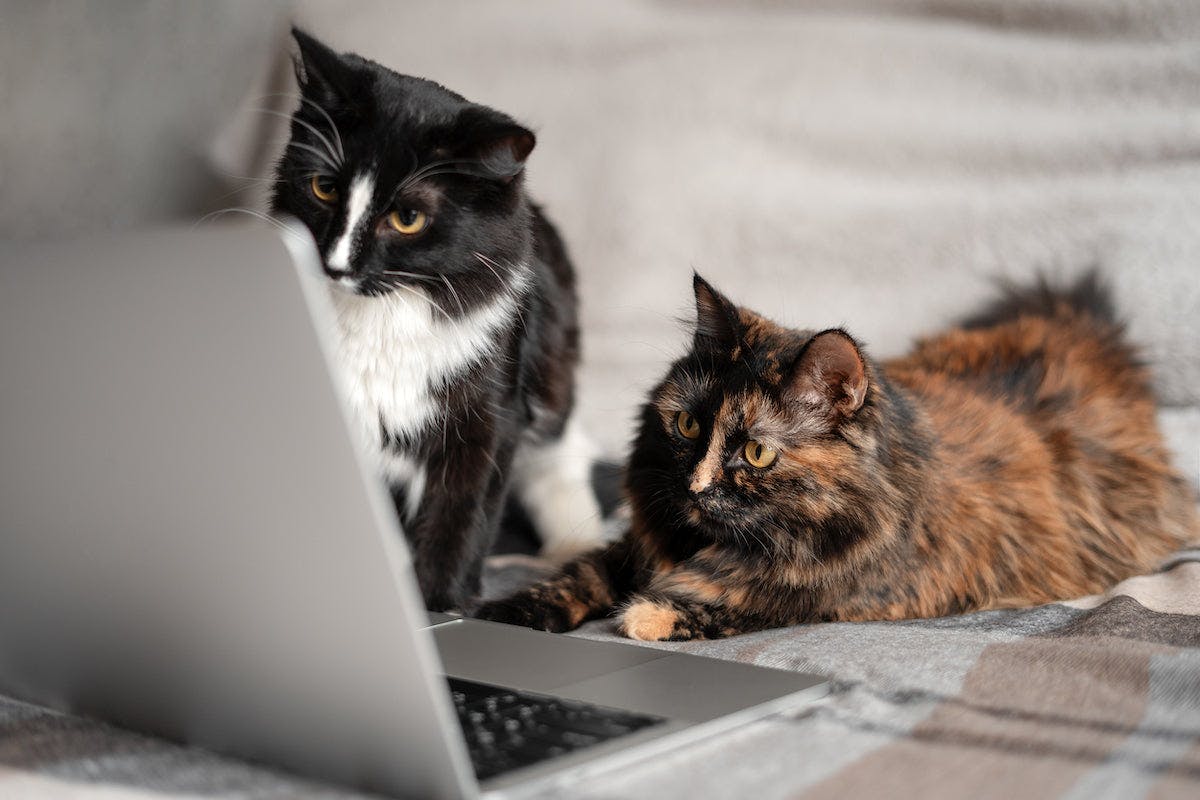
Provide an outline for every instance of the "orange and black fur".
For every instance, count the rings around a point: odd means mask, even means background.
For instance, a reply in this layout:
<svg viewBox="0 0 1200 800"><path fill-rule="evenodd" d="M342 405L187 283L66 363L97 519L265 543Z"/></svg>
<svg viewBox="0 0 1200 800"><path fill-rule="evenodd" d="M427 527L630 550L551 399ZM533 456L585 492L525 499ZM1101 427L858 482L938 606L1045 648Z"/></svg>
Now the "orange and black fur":
<svg viewBox="0 0 1200 800"><path fill-rule="evenodd" d="M675 363L646 403L625 479L632 524L622 540L570 562L554 578L478 609L479 617L555 631L569 630L590 619L616 614L623 634L642 640L710 638L812 621L902 619L1041 603L1093 593L1149 568L1200 531L1193 492L1171 466L1156 423L1148 371L1134 356L1094 275L1057 293L1043 285L1011 296L958 328L920 342L910 355L884 363L873 362L846 331L792 331L732 303L696 277L697 325L692 352Z"/></svg>

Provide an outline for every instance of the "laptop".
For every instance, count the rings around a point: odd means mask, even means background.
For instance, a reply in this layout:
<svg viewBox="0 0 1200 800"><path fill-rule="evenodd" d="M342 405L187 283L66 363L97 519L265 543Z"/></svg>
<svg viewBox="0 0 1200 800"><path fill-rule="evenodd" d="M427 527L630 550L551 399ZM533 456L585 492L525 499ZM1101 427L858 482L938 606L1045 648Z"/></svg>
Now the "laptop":
<svg viewBox="0 0 1200 800"><path fill-rule="evenodd" d="M360 457L329 362L332 315L314 247L303 227L209 227L97 236L81 241L0 245L0 692L338 783L398 796L460 797L542 790L816 699L826 692L825 678L691 656L651 647L593 640L429 613L422 607L399 523L382 484Z"/></svg>

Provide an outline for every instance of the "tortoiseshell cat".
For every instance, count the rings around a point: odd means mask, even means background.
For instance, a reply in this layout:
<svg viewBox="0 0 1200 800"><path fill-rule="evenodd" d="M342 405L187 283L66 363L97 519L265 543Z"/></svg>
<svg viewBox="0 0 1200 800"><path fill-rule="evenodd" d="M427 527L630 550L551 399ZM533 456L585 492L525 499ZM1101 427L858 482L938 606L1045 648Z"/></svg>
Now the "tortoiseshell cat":
<svg viewBox="0 0 1200 800"><path fill-rule="evenodd" d="M1192 491L1171 467L1156 422L1148 372L1136 359L1093 275L1063 293L1040 288L1016 293L961 327L920 342L911 355L881 364L870 360L846 331L789 330L729 301L696 276L697 323L692 352L675 363L645 405L625 481L633 518L623 539L566 564L556 577L478 610L481 617L560 632L616 612L622 633L643 640L710 638L812 621L901 619L1041 603L1095 592L1139 572L1198 535Z"/></svg>

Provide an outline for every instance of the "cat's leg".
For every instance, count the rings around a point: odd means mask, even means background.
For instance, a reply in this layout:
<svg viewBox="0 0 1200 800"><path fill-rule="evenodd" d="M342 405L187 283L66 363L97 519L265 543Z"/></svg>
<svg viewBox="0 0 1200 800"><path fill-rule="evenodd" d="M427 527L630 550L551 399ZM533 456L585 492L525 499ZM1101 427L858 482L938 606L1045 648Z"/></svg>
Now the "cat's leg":
<svg viewBox="0 0 1200 800"><path fill-rule="evenodd" d="M696 639L715 639L772 627L756 616L723 605L706 603L679 597L650 594L639 594L633 596L620 615L619 631L630 638L645 641L684 641Z"/></svg>
<svg viewBox="0 0 1200 800"><path fill-rule="evenodd" d="M520 625L546 631L561 632L574 629L586 621L607 615L632 589L634 567L628 543L623 539L582 555L566 563L554 577L528 587L505 599L486 603L476 610L475 616L481 619Z"/></svg>
<svg viewBox="0 0 1200 800"><path fill-rule="evenodd" d="M437 497L423 508L410 539L415 571L426 607L431 610L442 611L464 609L478 592L478 571L473 564L482 557L478 543L485 538L487 522L484 510L477 503L453 502L450 498Z"/></svg>
<svg viewBox="0 0 1200 800"><path fill-rule="evenodd" d="M526 439L521 445L514 460L514 478L519 499L532 520L542 542L541 555L558 563L562 563L603 543L603 517L591 480L591 473L597 457L597 448L583 430L576 416L572 416L559 436Z"/></svg>
<svg viewBox="0 0 1200 800"><path fill-rule="evenodd" d="M485 438L460 447L448 448L431 461L424 492L410 538L415 569L426 606L431 610L469 610L479 593L483 559L493 543L507 490L506 476L512 459L512 449Z"/></svg>
<svg viewBox="0 0 1200 800"><path fill-rule="evenodd" d="M619 616L619 629L625 636L642 641L708 639L714 639L767 628L784 623L769 617L753 606L747 580L751 578L749 571L744 575L727 569L719 580L709 571L686 563L673 570L656 574L645 589L632 596ZM780 611L786 604L781 602Z"/></svg>

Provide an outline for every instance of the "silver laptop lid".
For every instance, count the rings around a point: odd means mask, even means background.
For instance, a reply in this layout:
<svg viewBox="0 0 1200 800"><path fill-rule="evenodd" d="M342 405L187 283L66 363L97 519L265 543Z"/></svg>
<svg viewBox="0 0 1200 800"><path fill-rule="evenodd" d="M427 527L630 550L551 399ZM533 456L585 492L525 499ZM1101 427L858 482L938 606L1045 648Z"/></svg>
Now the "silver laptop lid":
<svg viewBox="0 0 1200 800"><path fill-rule="evenodd" d="M212 227L54 244L0 243L0 690L357 786L427 797L474 794L475 784L427 635L417 629L423 613L394 516L381 488L356 456L327 364L320 326L332 320L306 232Z"/></svg>

